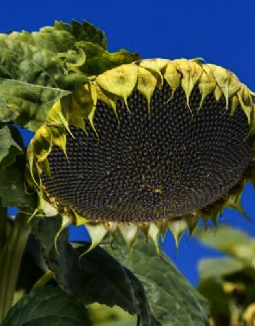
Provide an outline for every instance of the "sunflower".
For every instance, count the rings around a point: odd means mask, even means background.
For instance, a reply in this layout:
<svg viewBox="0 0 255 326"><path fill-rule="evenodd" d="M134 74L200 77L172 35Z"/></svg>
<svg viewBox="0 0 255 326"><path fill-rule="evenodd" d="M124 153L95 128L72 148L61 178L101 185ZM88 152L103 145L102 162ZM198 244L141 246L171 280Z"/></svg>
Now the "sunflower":
<svg viewBox="0 0 255 326"><path fill-rule="evenodd" d="M233 73L219 66L202 63L198 60L181 59L177 60L149 59L121 65L96 76L90 77L88 83L78 88L71 94L56 102L50 111L43 126L37 131L28 151L30 175L34 185L41 194L42 202L48 202L62 214L68 216L73 224L86 224L94 243L98 243L106 233L120 230L129 245L133 244L140 231L155 241L170 228L178 239L187 225L192 232L201 217L206 220L210 218L215 222L225 207L232 207L243 213L240 203L240 199L245 183L249 181L254 184L254 95Z"/></svg>

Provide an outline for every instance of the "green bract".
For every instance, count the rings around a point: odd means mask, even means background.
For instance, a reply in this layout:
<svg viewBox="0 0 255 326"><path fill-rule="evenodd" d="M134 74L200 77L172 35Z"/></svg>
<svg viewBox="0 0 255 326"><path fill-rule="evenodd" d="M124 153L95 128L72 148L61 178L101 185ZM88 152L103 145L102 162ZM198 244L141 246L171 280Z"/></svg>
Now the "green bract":
<svg viewBox="0 0 255 326"><path fill-rule="evenodd" d="M48 113L45 122L38 130L28 150L30 181L41 194L41 198L52 204L61 214L68 215L75 224L86 224L96 244L108 231L113 232L117 227L121 231L127 242L132 245L140 229L157 243L159 234L163 235L170 226L178 240L186 225L192 231L200 218L216 220L226 206L242 211L239 199L246 181L254 182L254 94L230 72L221 67L210 64L204 64L197 60L180 59L176 60L150 59L120 65L95 76L88 77L86 84L76 88L69 94L56 101Z"/></svg>

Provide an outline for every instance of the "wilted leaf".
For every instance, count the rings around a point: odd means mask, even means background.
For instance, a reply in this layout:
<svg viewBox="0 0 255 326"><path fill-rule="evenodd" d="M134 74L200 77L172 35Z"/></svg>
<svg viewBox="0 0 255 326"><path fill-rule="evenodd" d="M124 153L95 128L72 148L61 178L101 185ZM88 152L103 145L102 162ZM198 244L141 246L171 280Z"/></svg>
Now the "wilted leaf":
<svg viewBox="0 0 255 326"><path fill-rule="evenodd" d="M136 245L131 257L129 258L124 246L119 246L114 250L109 246L104 246L107 250L125 266L133 272L143 284L147 298L158 323L142 324L143 325L181 326L186 325L192 326L209 325L208 307L205 300L190 286L186 280L170 261L159 257L153 245L140 240ZM143 309L147 309L144 304ZM148 312L142 311L146 314Z"/></svg>
<svg viewBox="0 0 255 326"><path fill-rule="evenodd" d="M69 296L63 291L58 288L43 288L25 296L16 303L9 311L1 326L88 326L92 325L88 317L86 309L77 302L74 298Z"/></svg>

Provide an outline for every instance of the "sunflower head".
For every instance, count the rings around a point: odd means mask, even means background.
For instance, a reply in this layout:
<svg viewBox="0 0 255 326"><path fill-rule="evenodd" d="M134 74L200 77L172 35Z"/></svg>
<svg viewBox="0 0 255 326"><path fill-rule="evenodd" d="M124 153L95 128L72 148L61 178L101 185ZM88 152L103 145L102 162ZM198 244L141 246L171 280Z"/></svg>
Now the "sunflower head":
<svg viewBox="0 0 255 326"><path fill-rule="evenodd" d="M33 183L41 193L43 198L54 206L60 213L69 215L74 223L85 223L102 237L107 231L119 228L129 243L133 242L140 229L156 241L159 234L163 235L170 226L178 237L183 231L183 220L192 230L200 218L217 220L224 207L233 207L242 212L240 204L240 196L246 181L254 181L254 94L229 71L221 67L210 64L203 64L196 60L170 60L154 59L125 64L107 71L100 75L90 78L87 84L77 89L71 94L55 103L50 111L44 124L37 132L29 148L29 168Z"/></svg>

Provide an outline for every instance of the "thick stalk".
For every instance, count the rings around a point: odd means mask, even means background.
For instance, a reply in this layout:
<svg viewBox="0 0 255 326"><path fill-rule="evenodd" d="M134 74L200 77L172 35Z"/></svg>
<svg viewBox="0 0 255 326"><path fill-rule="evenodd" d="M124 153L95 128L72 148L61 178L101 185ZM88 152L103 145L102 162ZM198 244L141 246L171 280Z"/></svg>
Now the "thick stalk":
<svg viewBox="0 0 255 326"><path fill-rule="evenodd" d="M21 261L26 244L30 229L27 224L27 219L25 215L21 213L19 213L15 220L14 224L11 228L6 221L5 234L5 243L0 244L0 324L3 319L13 303L14 295L21 262ZM0 219L4 218L0 215Z"/></svg>

